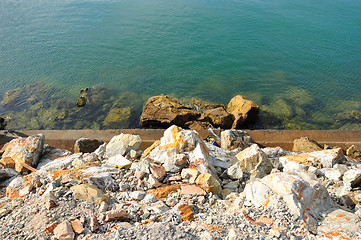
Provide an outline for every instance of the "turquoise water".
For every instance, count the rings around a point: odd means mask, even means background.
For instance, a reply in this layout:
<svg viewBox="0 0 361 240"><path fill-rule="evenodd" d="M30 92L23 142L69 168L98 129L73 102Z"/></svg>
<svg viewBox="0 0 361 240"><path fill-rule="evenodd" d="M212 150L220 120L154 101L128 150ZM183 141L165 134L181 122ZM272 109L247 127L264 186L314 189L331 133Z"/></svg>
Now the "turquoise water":
<svg viewBox="0 0 361 240"><path fill-rule="evenodd" d="M186 0L58 0L54 1L38 0L2 0L0 6L0 95L8 90L34 83L48 84L58 89L57 94L74 101L80 89L99 84L104 85L119 92L130 91L145 95L170 94L180 97L198 97L219 102L226 103L235 95L241 93L261 104L270 105L278 96L286 95L294 89L304 89L313 101L302 109L311 117L312 113L323 113L321 117L309 120L320 124L321 129L330 123L319 120L326 118L332 119L339 113L335 110L346 101L354 101L354 110L361 111L361 94L361 0L335 0L303 1L281 0L268 1L264 0L200 0L196 1Z"/></svg>

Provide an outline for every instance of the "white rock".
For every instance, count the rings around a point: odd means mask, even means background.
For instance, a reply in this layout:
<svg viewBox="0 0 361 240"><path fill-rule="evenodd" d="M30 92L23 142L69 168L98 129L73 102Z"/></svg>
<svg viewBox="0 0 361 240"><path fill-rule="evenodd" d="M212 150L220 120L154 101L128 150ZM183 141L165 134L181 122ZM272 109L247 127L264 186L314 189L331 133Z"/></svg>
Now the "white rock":
<svg viewBox="0 0 361 240"><path fill-rule="evenodd" d="M194 184L195 182L195 181L200 173L195 169L186 168L182 170L181 175L182 179L187 179L190 184Z"/></svg>
<svg viewBox="0 0 361 240"><path fill-rule="evenodd" d="M280 156L279 161L283 168L283 172L287 172L291 173L296 170L299 171L305 171L307 167L294 161L289 161L287 157L281 157Z"/></svg>
<svg viewBox="0 0 361 240"><path fill-rule="evenodd" d="M359 169L351 169L346 172L345 172L343 176L343 180L344 184L350 183L352 187L353 188L359 186L361 183L361 170Z"/></svg>
<svg viewBox="0 0 361 240"><path fill-rule="evenodd" d="M125 134L121 134L113 137L110 141L106 146L106 154L108 158L115 156L120 154L120 155L124 156L125 154L131 150L138 150L140 145L142 141L139 135Z"/></svg>
<svg viewBox="0 0 361 240"><path fill-rule="evenodd" d="M164 202L160 201L157 202L153 204L149 207L147 208L149 209L155 213L156 214L162 214L166 212L170 209Z"/></svg>
<svg viewBox="0 0 361 240"><path fill-rule="evenodd" d="M132 199L141 201L142 200L143 200L146 194L146 192L142 191L134 191L129 194Z"/></svg>
<svg viewBox="0 0 361 240"><path fill-rule="evenodd" d="M97 155L97 157L100 159L98 160L103 160L105 157L106 150L106 146L107 144L105 143L101 145L93 152Z"/></svg>
<svg viewBox="0 0 361 240"><path fill-rule="evenodd" d="M81 158L82 154L83 153L79 153L75 154L71 154L73 155L57 158L50 162L37 169L41 170L37 172L37 174L45 172L51 172L55 170L69 169L72 168L72 163L77 159Z"/></svg>
<svg viewBox="0 0 361 240"><path fill-rule="evenodd" d="M106 162L107 165L119 168L127 168L131 166L132 162L124 157L120 154L116 155L115 155L109 158Z"/></svg>
<svg viewBox="0 0 361 240"><path fill-rule="evenodd" d="M233 180L242 180L243 178L243 172L241 167L236 163L237 164L235 164L229 168L227 170L227 175Z"/></svg>
<svg viewBox="0 0 361 240"><path fill-rule="evenodd" d="M250 146L255 143L255 142L247 132L242 130L237 130L234 129L230 130L225 130L221 132L221 148L229 150L232 150L238 148L242 150Z"/></svg>

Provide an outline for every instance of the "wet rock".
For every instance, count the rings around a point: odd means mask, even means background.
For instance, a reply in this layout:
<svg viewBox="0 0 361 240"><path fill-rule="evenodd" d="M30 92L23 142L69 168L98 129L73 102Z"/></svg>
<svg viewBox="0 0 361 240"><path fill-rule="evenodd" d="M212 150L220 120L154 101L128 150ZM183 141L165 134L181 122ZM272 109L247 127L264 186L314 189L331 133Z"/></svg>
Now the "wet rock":
<svg viewBox="0 0 361 240"><path fill-rule="evenodd" d="M353 145L347 149L346 154L349 157L353 158L357 160L361 160L361 152Z"/></svg>
<svg viewBox="0 0 361 240"><path fill-rule="evenodd" d="M104 126L109 127L121 129L129 128L131 121L130 123L131 113L131 107L126 107L122 108L112 108L108 113L103 123Z"/></svg>
<svg viewBox="0 0 361 240"><path fill-rule="evenodd" d="M244 96L238 95L237 96L233 97L227 106L227 112L233 115L234 115L235 119L232 125L233 130L234 129L240 129L249 127L250 125L255 123L258 118L259 110L259 109L258 105L251 101L246 99Z"/></svg>
<svg viewBox="0 0 361 240"><path fill-rule="evenodd" d="M302 151L307 152L322 151L322 147L315 141L306 137L303 137L299 139L295 139L293 143L293 150L291 151Z"/></svg>
<svg viewBox="0 0 361 240"><path fill-rule="evenodd" d="M239 148L240 150L244 150L245 148L249 147L253 144L255 144L255 142L247 132L242 130L225 130L221 132L221 146L223 149L232 150Z"/></svg>
<svg viewBox="0 0 361 240"><path fill-rule="evenodd" d="M238 160L237 164L239 165L244 173L250 173L252 178L261 178L270 173L273 167L272 164L265 153L258 147L259 146L255 144L250 147L249 147L242 151L236 156Z"/></svg>
<svg viewBox="0 0 361 240"><path fill-rule="evenodd" d="M102 191L93 185L91 184L81 184L79 185L78 185L71 187L72 192L73 192L75 198L82 201L92 202L98 204L99 204L104 201L104 202L108 202L109 201L109 197L103 194Z"/></svg>
<svg viewBox="0 0 361 240"><path fill-rule="evenodd" d="M1 163L6 162L6 159L10 158L14 161L15 165L15 170L19 172L23 172L29 170L24 164L34 167L36 167L40 158L42 151L45 139L44 135L40 135L32 136L25 138L20 138L11 140L7 146L2 156Z"/></svg>
<svg viewBox="0 0 361 240"><path fill-rule="evenodd" d="M144 106L140 121L141 125L147 128L166 128L174 124L185 128L185 123L194 120L199 117L200 113L193 110L194 106L181 101L175 98L168 96L164 95L160 95L149 98L147 102Z"/></svg>
<svg viewBox="0 0 361 240"><path fill-rule="evenodd" d="M140 145L142 141L139 135L125 134L121 134L113 137L110 141L106 146L106 154L108 158L112 157L119 154L123 156L131 150L138 150Z"/></svg>
<svg viewBox="0 0 361 240"><path fill-rule="evenodd" d="M95 151L100 145L104 144L104 140L92 139L85 138L81 138L77 140L74 145L74 153L90 153Z"/></svg>
<svg viewBox="0 0 361 240"><path fill-rule="evenodd" d="M57 239L62 240L73 240L75 237L74 231L73 231L71 223L69 221L65 221L61 223L54 229L54 235Z"/></svg>
<svg viewBox="0 0 361 240"><path fill-rule="evenodd" d="M18 89L13 89L6 92L3 97L2 102L2 104L5 109L7 108L11 108L15 106L20 102L23 102L25 99L26 98L24 89L22 88L16 88Z"/></svg>
<svg viewBox="0 0 361 240"><path fill-rule="evenodd" d="M223 129L227 129L231 127L234 120L234 116L230 114L222 107L219 107L217 108L206 110L203 112L198 120L211 123L214 127L219 127Z"/></svg>

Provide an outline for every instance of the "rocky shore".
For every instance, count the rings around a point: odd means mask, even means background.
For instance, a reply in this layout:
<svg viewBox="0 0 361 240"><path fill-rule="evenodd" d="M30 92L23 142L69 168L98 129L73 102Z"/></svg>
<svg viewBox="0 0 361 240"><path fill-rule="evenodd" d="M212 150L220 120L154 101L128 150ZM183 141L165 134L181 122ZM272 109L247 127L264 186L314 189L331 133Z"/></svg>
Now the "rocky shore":
<svg viewBox="0 0 361 240"><path fill-rule="evenodd" d="M0 229L2 239L209 239L361 239L361 153L353 146L347 149L325 147L308 138L295 139L292 152L278 147L268 149L258 145L244 130L226 130L210 138L202 139L196 130L186 130L172 124L164 133L163 137L143 151L139 150L142 139L139 135L121 134L113 137L108 144L99 140L82 138L75 142L74 152L47 146L43 135L14 139L5 145L2 150L0 173L1 194L0 199Z"/></svg>
<svg viewBox="0 0 361 240"><path fill-rule="evenodd" d="M259 94L249 93L226 97L223 103L207 101L199 98L183 98L175 96L161 95L154 96L127 91L121 93L117 93L110 89L99 85L81 89L77 96L69 97L61 96L60 89L38 84L31 84L24 87L10 90L3 95L0 107L0 128L15 129L98 129L151 128L166 128L174 124L184 128L197 129L213 127L227 129L231 128L238 129L328 129L357 130L361 129L361 102L344 100L330 100L325 107L313 96L304 89L293 87L287 88L284 93L270 99L266 99Z"/></svg>

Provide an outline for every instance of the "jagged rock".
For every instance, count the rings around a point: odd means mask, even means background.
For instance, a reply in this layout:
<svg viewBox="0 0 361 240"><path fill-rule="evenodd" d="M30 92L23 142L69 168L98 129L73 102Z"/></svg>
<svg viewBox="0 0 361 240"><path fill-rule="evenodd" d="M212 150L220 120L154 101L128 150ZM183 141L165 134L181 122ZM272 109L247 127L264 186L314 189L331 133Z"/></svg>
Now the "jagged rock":
<svg viewBox="0 0 361 240"><path fill-rule="evenodd" d="M185 184L181 186L181 195L188 195L205 196L207 194L204 190L196 185L191 185Z"/></svg>
<svg viewBox="0 0 361 240"><path fill-rule="evenodd" d="M245 128L254 123L255 123L258 118L259 110L259 106L253 102L240 95L237 95L231 99L227 106L227 112L233 115L234 115L235 119L232 125L232 129L240 129Z"/></svg>
<svg viewBox="0 0 361 240"><path fill-rule="evenodd" d="M359 169L351 169L344 173L343 177L343 181L346 185L347 183L351 184L352 189L353 188L357 187L361 185L361 170Z"/></svg>
<svg viewBox="0 0 361 240"><path fill-rule="evenodd" d="M178 188L179 190L181 186L179 185L172 185L168 186L165 186L159 187L155 189L148 190L147 193L150 194L154 195L157 198L164 198L168 196L168 194L172 193L177 192Z"/></svg>
<svg viewBox="0 0 361 240"><path fill-rule="evenodd" d="M74 153L90 153L95 151L100 145L104 144L104 140L92 139L85 138L81 138L77 140L74 145Z"/></svg>
<svg viewBox="0 0 361 240"><path fill-rule="evenodd" d="M27 137L28 138L20 138L11 140L7 146L2 156L0 163L3 163L6 159L10 158L14 161L15 165L15 171L21 172L31 170L25 167L24 163L30 166L35 167L37 166L40 156L42 152L45 139L44 135L40 134L39 135Z"/></svg>
<svg viewBox="0 0 361 240"><path fill-rule="evenodd" d="M129 152L131 150L138 150L140 145L142 141L139 135L125 134L121 134L113 137L110 141L106 146L106 154L108 158L119 154L125 156L125 154Z"/></svg>
<svg viewBox="0 0 361 240"><path fill-rule="evenodd" d="M54 230L54 235L57 239L62 240L73 240L75 237L74 231L73 231L71 223L69 221L65 221L57 225L57 226Z"/></svg>
<svg viewBox="0 0 361 240"><path fill-rule="evenodd" d="M75 233L80 234L84 231L84 229L83 225L80 221L79 219L76 219L72 221L71 224L72 227Z"/></svg>
<svg viewBox="0 0 361 240"><path fill-rule="evenodd" d="M195 218L192 210L189 206L185 204L182 204L178 206L178 210L181 216L182 221L191 221L195 220Z"/></svg>
<svg viewBox="0 0 361 240"><path fill-rule="evenodd" d="M182 179L187 180L189 184L194 184L197 178L200 173L196 169L186 168L182 170L181 175Z"/></svg>
<svg viewBox="0 0 361 240"><path fill-rule="evenodd" d="M162 181L166 174L166 171L164 167L162 166L152 166L151 165L150 170L152 174L157 180Z"/></svg>
<svg viewBox="0 0 361 240"><path fill-rule="evenodd" d="M46 172L51 172L55 170L65 169L72 168L73 164L73 162L81 158L83 154L79 153L78 154L74 154L67 156L57 158L43 165L42 164L40 168L38 165L38 173L41 172L41 173Z"/></svg>
<svg viewBox="0 0 361 240"><path fill-rule="evenodd" d="M222 189L220 184L219 181L210 174L206 173L203 173L199 175L196 180L196 184L199 186L208 193L212 192L214 194L221 194Z"/></svg>
<svg viewBox="0 0 361 240"><path fill-rule="evenodd" d="M130 216L126 211L118 209L117 209L110 211L106 212L105 216L105 220L103 221L108 222L118 220L124 221L128 221L130 220Z"/></svg>
<svg viewBox="0 0 361 240"><path fill-rule="evenodd" d="M196 121L190 121L185 123L185 127L186 127L192 130L199 130L213 128L215 127L210 123L208 122Z"/></svg>
<svg viewBox="0 0 361 240"><path fill-rule="evenodd" d="M115 167L122 169L120 168L128 168L132 165L132 161L129 160L124 157L120 154L110 157L106 162L107 165Z"/></svg>
<svg viewBox="0 0 361 240"><path fill-rule="evenodd" d="M56 149L58 148L52 149L52 148L46 151L43 151L43 155L41 157L37 166L37 169L41 169L44 166L49 163L57 160L58 158L65 157L72 155L73 153L67 150L61 149Z"/></svg>
<svg viewBox="0 0 361 240"><path fill-rule="evenodd" d="M209 122L215 127L219 127L223 129L227 129L231 127L234 120L234 116L230 114L222 107L219 107L217 108L206 110L203 112L198 120L200 121Z"/></svg>
<svg viewBox="0 0 361 240"><path fill-rule="evenodd" d="M324 168L319 170L319 172L325 176L327 178L331 180L338 181L342 179L343 174L349 170L347 166L343 164L336 164L332 167L334 168Z"/></svg>
<svg viewBox="0 0 361 240"><path fill-rule="evenodd" d="M156 214L162 214L168 211L169 209L169 208L163 201L159 201L153 204L149 207L147 208L149 209L155 213Z"/></svg>
<svg viewBox="0 0 361 240"><path fill-rule="evenodd" d="M20 176L15 178L14 178L9 184L6 188L6 193L7 197L12 198L16 198L21 197L19 193L24 186L24 179Z"/></svg>
<svg viewBox="0 0 361 240"><path fill-rule="evenodd" d="M149 98L147 102L144 106L140 121L141 125L146 128L166 128L174 124L185 128L185 123L194 120L201 115L197 111L193 110L194 106L190 104L185 103L175 98L168 96L164 95L160 95Z"/></svg>
<svg viewBox="0 0 361 240"><path fill-rule="evenodd" d="M251 174L251 178L261 178L265 176L270 173L273 167L272 164L265 153L258 147L259 146L255 144L250 147L249 147L242 151L236 156L238 160L237 164L239 165L244 173L248 173Z"/></svg>
<svg viewBox="0 0 361 240"><path fill-rule="evenodd" d="M166 158L165 158L163 166L164 166L166 172L174 172L172 173L178 172L183 168L187 166L188 164L187 156L184 154L175 154L174 157Z"/></svg>
<svg viewBox="0 0 361 240"><path fill-rule="evenodd" d="M335 164L343 162L345 158L343 154L342 149L338 148L336 149L332 149L328 150L318 151L307 153L298 154L294 155L284 156L280 158L280 161L284 160L289 161L293 161L297 163L301 164L305 166L318 166L326 168L332 168Z"/></svg>
<svg viewBox="0 0 361 240"><path fill-rule="evenodd" d="M255 142L247 132L242 130L225 130L221 132L221 148L229 150L233 150L239 148L241 149L239 150L244 150L245 148L249 147L253 144L255 144Z"/></svg>
<svg viewBox="0 0 361 240"><path fill-rule="evenodd" d="M347 149L346 154L349 157L353 158L357 160L361 160L361 152L353 145Z"/></svg>
<svg viewBox="0 0 361 240"><path fill-rule="evenodd" d="M17 175L18 174L15 170L14 172L14 169L8 168L4 168L6 169L0 169L0 181L4 181L5 180L13 177Z"/></svg>
<svg viewBox="0 0 361 240"><path fill-rule="evenodd" d="M292 173L273 173L261 179L258 179L248 183L245 188L246 199L251 202L257 207L266 206L275 206L279 200L280 201L279 197L282 197L293 216L304 221L309 231L313 233L317 233L317 219L321 217L324 212L328 211L334 207L332 200L329 195L326 188L320 183L314 175L310 175L303 171L295 171Z"/></svg>
<svg viewBox="0 0 361 240"><path fill-rule="evenodd" d="M71 187L71 189L73 193L75 198L79 200L91 202L98 204L99 204L104 201L104 202L108 202L109 201L109 197L103 194L102 191L93 185L91 184L81 184L79 185L78 185Z"/></svg>
<svg viewBox="0 0 361 240"><path fill-rule="evenodd" d="M227 169L227 176L233 180L242 180L243 178L243 172L241 166L238 164L234 164L234 165Z"/></svg>
<svg viewBox="0 0 361 240"><path fill-rule="evenodd" d="M292 151L302 151L307 152L322 151L322 147L315 141L306 137L302 137L299 139L295 139L293 142L293 147Z"/></svg>

